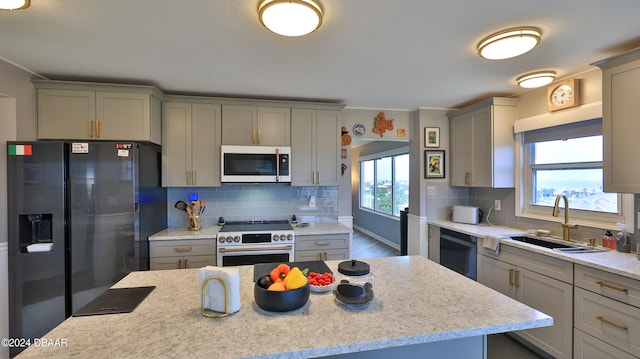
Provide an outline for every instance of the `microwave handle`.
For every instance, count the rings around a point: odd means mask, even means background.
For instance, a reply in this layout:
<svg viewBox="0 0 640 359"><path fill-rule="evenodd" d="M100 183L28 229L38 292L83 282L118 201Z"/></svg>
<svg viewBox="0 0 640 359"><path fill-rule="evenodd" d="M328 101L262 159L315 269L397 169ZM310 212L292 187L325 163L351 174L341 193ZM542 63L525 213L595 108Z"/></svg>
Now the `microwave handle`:
<svg viewBox="0 0 640 359"><path fill-rule="evenodd" d="M278 182L281 180L279 179L280 173L280 153L279 148L276 148L276 182Z"/></svg>

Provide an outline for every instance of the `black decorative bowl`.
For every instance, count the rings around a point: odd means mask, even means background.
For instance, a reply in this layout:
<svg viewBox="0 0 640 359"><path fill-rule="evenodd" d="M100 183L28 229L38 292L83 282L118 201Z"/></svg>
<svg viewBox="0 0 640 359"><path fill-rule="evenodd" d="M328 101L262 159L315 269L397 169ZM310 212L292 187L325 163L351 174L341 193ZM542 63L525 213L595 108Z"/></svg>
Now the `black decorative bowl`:
<svg viewBox="0 0 640 359"><path fill-rule="evenodd" d="M298 309L304 306L308 301L310 294L310 287L308 281L305 286L294 290L280 291L271 291L261 287L256 282L254 286L254 298L257 305L263 310L277 312L284 312Z"/></svg>

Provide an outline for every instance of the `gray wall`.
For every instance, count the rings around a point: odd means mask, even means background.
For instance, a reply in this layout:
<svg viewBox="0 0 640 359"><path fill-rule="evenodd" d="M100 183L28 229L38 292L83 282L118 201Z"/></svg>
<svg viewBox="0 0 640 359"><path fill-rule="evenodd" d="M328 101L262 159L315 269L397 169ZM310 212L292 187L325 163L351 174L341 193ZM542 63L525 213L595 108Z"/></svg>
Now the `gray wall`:
<svg viewBox="0 0 640 359"><path fill-rule="evenodd" d="M0 223L7 224L6 171L6 142L14 140L33 140L35 136L35 121L34 108L35 90L31 82L32 74L0 60L0 99L4 99L0 105L0 168L3 168L0 172ZM7 226L3 224L0 228L0 242L7 242Z"/></svg>
<svg viewBox="0 0 640 359"><path fill-rule="evenodd" d="M353 176L352 180L354 183L351 202L353 206L353 215L354 227L377 238L382 240L395 247L400 250L400 227L399 218L386 215L379 214L372 211L361 209L359 205L359 164L360 158L399 148L406 148L408 152L408 142L388 141L377 140L358 147L352 148L352 157Z"/></svg>

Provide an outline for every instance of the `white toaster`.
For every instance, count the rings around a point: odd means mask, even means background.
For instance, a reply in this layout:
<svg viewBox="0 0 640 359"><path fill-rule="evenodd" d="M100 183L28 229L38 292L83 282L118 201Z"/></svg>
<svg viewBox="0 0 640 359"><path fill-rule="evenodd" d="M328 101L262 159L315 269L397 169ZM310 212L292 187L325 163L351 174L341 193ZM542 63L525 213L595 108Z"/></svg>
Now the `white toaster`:
<svg viewBox="0 0 640 359"><path fill-rule="evenodd" d="M452 208L452 222L471 224L478 224L481 220L482 215L482 211L478 207L470 206L465 206L457 205Z"/></svg>

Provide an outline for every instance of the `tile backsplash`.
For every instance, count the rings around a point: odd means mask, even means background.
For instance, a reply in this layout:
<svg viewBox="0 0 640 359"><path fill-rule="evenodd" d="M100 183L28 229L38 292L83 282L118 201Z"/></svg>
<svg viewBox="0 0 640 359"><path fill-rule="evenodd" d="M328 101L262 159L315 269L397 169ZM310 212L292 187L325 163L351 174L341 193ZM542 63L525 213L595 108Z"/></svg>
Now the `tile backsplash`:
<svg viewBox="0 0 640 359"><path fill-rule="evenodd" d="M202 227L216 225L219 217L224 217L226 221L263 220L276 220L289 219L295 214L299 221L314 222L336 222L338 218L338 187L321 186L295 187L285 184L224 184L220 187L194 188L168 188L168 227L187 227L187 214L173 207L178 200L189 202L189 195L195 192L200 200L207 199L207 205L202 218ZM315 196L315 207L310 209L309 205L311 196Z"/></svg>

